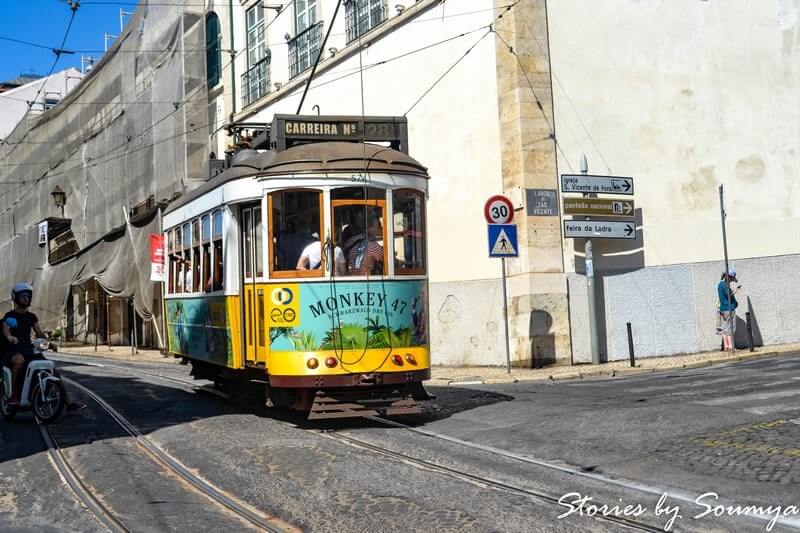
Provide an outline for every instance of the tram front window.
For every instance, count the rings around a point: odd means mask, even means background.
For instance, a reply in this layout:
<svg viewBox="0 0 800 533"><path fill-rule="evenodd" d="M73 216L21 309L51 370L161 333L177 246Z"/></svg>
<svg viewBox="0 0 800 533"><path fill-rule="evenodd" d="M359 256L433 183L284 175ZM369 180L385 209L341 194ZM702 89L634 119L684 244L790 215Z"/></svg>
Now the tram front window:
<svg viewBox="0 0 800 533"><path fill-rule="evenodd" d="M393 192L393 232L396 273L400 275L421 275L425 273L425 262L424 253L425 249L424 234L424 199L422 193L411 190L398 190Z"/></svg>
<svg viewBox="0 0 800 533"><path fill-rule="evenodd" d="M283 275L305 275L320 276L322 271L321 240L323 233L321 221L321 211L322 195L319 191L299 190L272 192L269 196L270 260L270 273L284 273Z"/></svg>
<svg viewBox="0 0 800 533"><path fill-rule="evenodd" d="M384 235L384 209L382 201L368 201L333 201L333 212L334 240L337 249L341 250L346 266L339 275L360 276L385 273L386 257Z"/></svg>

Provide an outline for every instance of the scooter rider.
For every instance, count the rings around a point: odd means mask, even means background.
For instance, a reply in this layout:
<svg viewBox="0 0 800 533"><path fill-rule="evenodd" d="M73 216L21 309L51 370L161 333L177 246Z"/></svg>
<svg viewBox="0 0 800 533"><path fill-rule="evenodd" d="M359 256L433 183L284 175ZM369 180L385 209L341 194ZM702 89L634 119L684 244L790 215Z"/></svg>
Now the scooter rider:
<svg viewBox="0 0 800 533"><path fill-rule="evenodd" d="M3 318L2 333L8 344L4 364L12 369L13 392L9 402L11 406L18 405L20 401L19 395L23 385L25 370L28 362L38 359L44 359L44 357L33 352L33 345L31 341L31 330L36 333L37 338L46 338L38 322L38 317L28 310L31 304L33 293L33 288L30 284L22 282L16 284L11 291L11 296L14 303L14 309L6 313ZM70 401L68 394L65 398L68 411L75 411L85 408L84 404Z"/></svg>

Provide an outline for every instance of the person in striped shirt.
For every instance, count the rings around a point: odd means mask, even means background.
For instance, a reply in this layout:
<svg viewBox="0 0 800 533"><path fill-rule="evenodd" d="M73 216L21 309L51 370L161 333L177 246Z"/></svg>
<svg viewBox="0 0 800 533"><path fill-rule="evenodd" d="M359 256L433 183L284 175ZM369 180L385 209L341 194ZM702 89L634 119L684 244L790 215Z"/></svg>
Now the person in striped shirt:
<svg viewBox="0 0 800 533"><path fill-rule="evenodd" d="M380 219L373 213L368 213L367 220L366 240L363 233L356 234L346 242L344 248L347 252L347 262L349 275L358 275L379 274L383 273L384 253L383 248L377 241L382 238L383 231Z"/></svg>

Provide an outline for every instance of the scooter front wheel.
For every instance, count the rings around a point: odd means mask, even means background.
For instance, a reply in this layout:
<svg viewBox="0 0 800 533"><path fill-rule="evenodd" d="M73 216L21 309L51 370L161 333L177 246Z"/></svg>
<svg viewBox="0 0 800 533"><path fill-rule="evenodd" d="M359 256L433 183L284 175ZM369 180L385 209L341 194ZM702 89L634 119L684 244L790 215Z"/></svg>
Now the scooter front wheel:
<svg viewBox="0 0 800 533"><path fill-rule="evenodd" d="M0 393L0 413L5 420L11 420L15 417L17 410L15 407L11 407L8 403L8 399L4 393Z"/></svg>
<svg viewBox="0 0 800 533"><path fill-rule="evenodd" d="M34 413L38 420L43 423L48 423L57 418L61 413L65 405L66 392L63 384L59 381L46 381L44 387L44 395L39 385L36 386L32 395L32 401Z"/></svg>

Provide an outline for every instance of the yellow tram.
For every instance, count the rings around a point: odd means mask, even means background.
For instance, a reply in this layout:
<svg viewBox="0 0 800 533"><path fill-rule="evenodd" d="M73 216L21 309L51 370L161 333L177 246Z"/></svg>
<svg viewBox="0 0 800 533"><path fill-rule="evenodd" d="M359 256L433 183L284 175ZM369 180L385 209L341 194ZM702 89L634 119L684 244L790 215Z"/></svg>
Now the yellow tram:
<svg viewBox="0 0 800 533"><path fill-rule="evenodd" d="M429 175L426 168L404 152L405 118L366 121L361 118L276 116L271 128L272 150L239 152L228 169L170 205L163 217L168 256L165 307L169 352L191 363L195 377L213 380L218 387L246 395L249 402L307 410L310 418L419 413L415 400L428 399L421 382L430 378L426 254L425 208ZM363 142L370 131L393 146Z"/></svg>

